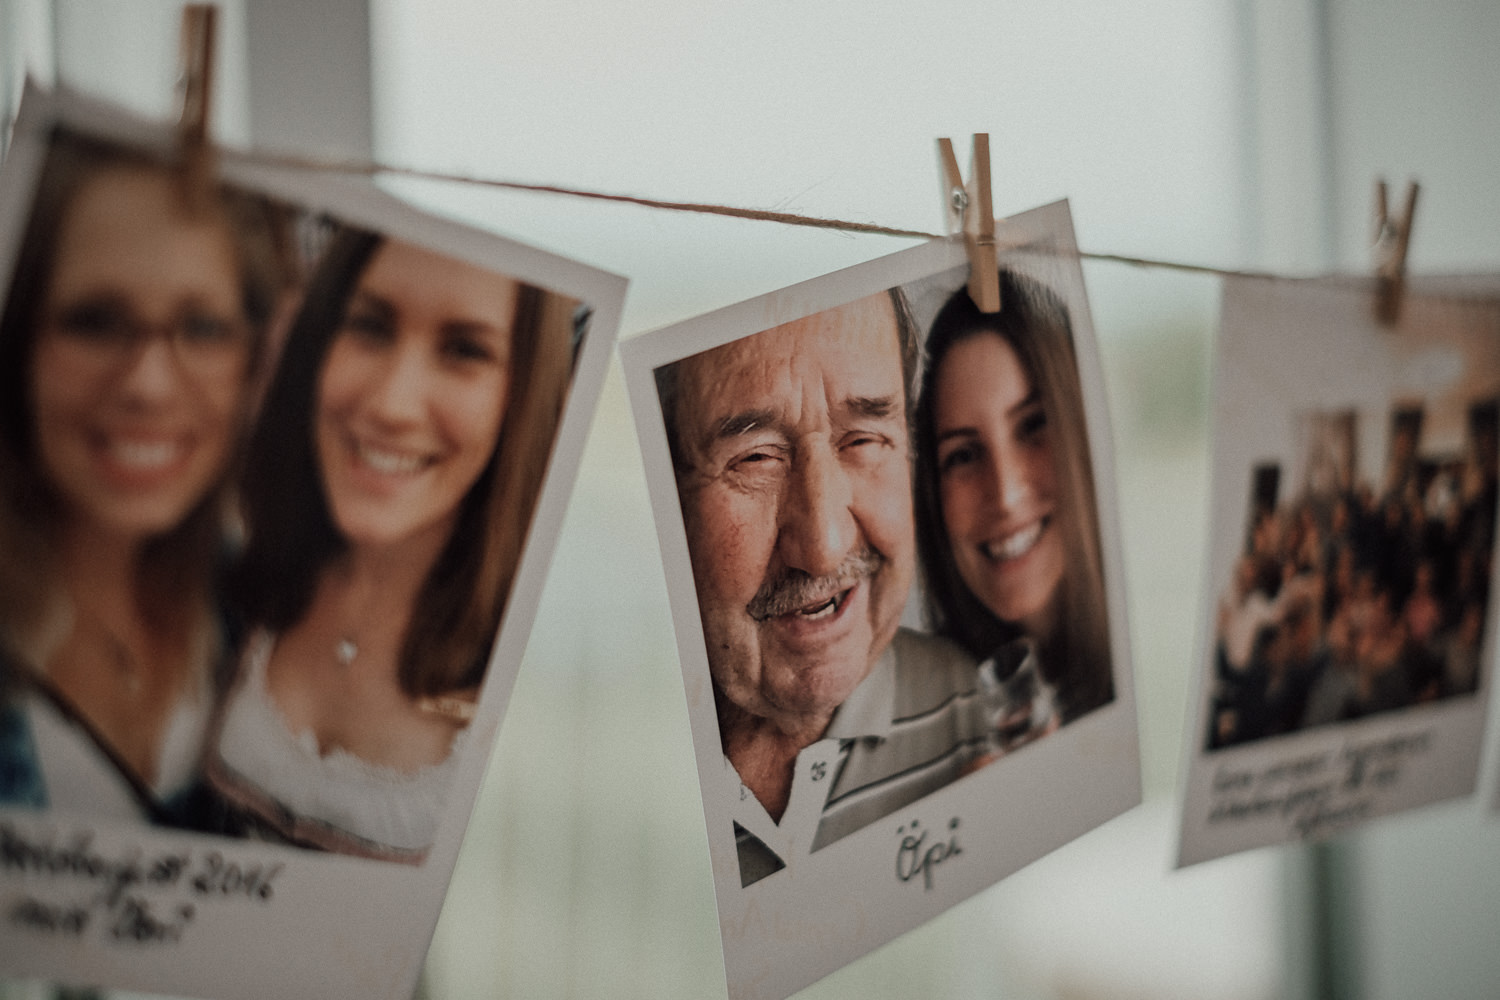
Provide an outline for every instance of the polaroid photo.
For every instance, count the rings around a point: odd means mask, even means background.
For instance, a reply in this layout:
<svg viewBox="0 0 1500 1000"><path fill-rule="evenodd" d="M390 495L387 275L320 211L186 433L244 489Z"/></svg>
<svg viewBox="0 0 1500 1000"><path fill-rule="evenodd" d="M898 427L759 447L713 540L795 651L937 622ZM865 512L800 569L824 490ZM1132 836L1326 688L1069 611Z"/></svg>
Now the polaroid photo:
<svg viewBox="0 0 1500 1000"><path fill-rule="evenodd" d="M1196 703L1188 736L1179 863L1185 865L1262 845L1321 839L1402 810L1470 794L1475 790L1493 654L1493 575L1500 406L1500 295L1476 293L1451 280L1410 280L1396 325L1377 323L1371 283L1230 278L1224 282L1216 397L1211 530Z"/></svg>
<svg viewBox="0 0 1500 1000"><path fill-rule="evenodd" d="M28 91L0 179L0 400L0 536L0 970L80 984L229 999L301 995L407 998L413 991L526 640L619 321L625 280L411 208L368 182L268 166L225 151L207 174L184 167L169 130L72 95Z"/></svg>
<svg viewBox="0 0 1500 1000"><path fill-rule="evenodd" d="M730 997L784 998L1139 802L1139 766L1110 442L1098 357L1067 203L1057 203L999 223L1001 312L981 315L965 291L968 267L962 245L939 240L628 340L621 347L665 563L708 829Z"/></svg>

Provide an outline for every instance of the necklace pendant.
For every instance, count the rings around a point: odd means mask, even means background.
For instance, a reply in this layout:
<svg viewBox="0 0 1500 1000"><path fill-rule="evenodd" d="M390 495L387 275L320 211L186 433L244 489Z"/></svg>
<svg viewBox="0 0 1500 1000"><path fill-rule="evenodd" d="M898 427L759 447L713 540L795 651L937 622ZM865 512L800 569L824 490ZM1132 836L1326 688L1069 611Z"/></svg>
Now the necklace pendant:
<svg viewBox="0 0 1500 1000"><path fill-rule="evenodd" d="M358 654L358 647L353 639L345 637L339 640L336 649L336 655L339 666L348 668Z"/></svg>

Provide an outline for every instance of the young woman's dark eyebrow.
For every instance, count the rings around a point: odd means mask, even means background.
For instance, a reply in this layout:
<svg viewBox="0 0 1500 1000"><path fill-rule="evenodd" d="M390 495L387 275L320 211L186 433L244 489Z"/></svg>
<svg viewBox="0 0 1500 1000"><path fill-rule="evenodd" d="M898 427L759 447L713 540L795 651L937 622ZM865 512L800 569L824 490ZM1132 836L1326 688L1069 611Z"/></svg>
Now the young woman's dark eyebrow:
<svg viewBox="0 0 1500 1000"><path fill-rule="evenodd" d="M489 321L477 319L449 319L442 324L443 332L450 335L459 335L482 336L492 335L505 336L509 331Z"/></svg>
<svg viewBox="0 0 1500 1000"><path fill-rule="evenodd" d="M955 438L966 438L979 436L979 428L968 425L946 429L936 434L936 442L942 443ZM1012 417L1042 405L1038 392L1034 388L1028 395L1011 407L1007 412L1007 416Z"/></svg>
<svg viewBox="0 0 1500 1000"><path fill-rule="evenodd" d="M956 438L971 438L978 437L978 429L973 427L965 426L949 429L937 435L936 441L940 444Z"/></svg>
<svg viewBox="0 0 1500 1000"><path fill-rule="evenodd" d="M1040 396L1036 389L1032 388L1024 398L1015 404L1007 411L1009 415L1014 415L1021 412L1041 405Z"/></svg>
<svg viewBox="0 0 1500 1000"><path fill-rule="evenodd" d="M389 300L364 289L356 289L350 297L348 309L360 308L378 312L383 316L389 317L395 314L395 307Z"/></svg>

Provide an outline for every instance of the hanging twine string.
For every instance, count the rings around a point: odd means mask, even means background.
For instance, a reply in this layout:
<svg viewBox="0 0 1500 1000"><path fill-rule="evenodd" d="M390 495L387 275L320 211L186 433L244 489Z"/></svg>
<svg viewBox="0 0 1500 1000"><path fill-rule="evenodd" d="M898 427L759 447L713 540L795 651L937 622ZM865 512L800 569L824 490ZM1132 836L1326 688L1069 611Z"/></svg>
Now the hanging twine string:
<svg viewBox="0 0 1500 1000"><path fill-rule="evenodd" d="M288 167L309 171L370 176L385 175L497 189L544 194L634 205L653 209L704 214L849 233L933 240L946 238L945 234L883 226L877 224L699 202L672 201L601 192L550 184L517 182L350 159L339 159L261 150L236 150L230 155L239 162L272 167ZM1261 271L1228 269L1141 257L1078 251L1079 258L1209 275L1289 280L1286 276Z"/></svg>
<svg viewBox="0 0 1500 1000"><path fill-rule="evenodd" d="M260 150L236 150L232 155L237 161L259 165L374 177L381 174L407 178L627 204L661 210L703 214L850 233L933 240L947 238L945 234L853 221L708 203L663 200L547 184L527 183L349 159L339 159ZM1351 279L1347 274L1294 276L1252 269L1232 269L1137 256L1077 251L1077 256L1086 260L1127 264L1133 266L1215 276L1249 278L1277 281Z"/></svg>
<svg viewBox="0 0 1500 1000"><path fill-rule="evenodd" d="M1286 275L1263 271L1243 269L1229 269L1210 266L1115 254L1108 254L1079 251L1079 256L1088 260L1122 263L1135 266L1175 270L1182 272L1221 276L1256 278L1271 280L1297 280Z"/></svg>
<svg viewBox="0 0 1500 1000"><path fill-rule="evenodd" d="M249 162L273 166L290 166L302 169L373 176L379 174L508 190L547 194L628 204L657 209L715 215L846 232L911 238L936 239L943 236L922 231L892 228L874 224L821 218L791 213L700 203L659 200L628 195L612 194L556 185L515 182L358 161L325 159L300 156L251 152L238 157Z"/></svg>
<svg viewBox="0 0 1500 1000"><path fill-rule="evenodd" d="M890 227L869 223L707 203L662 200L554 185L510 181L357 160L325 158L263 151L238 151L236 158L246 163L367 176L386 175L499 189L628 204L654 209L703 214L850 233L933 240L947 238L944 234ZM1296 275L1251 269L1234 269L1129 255L1078 251L1081 259L1196 274L1286 282L1310 281L1364 282L1360 276L1343 273ZM1445 299L1491 302L1491 292L1466 293L1451 289L1443 292ZM1007 247L1047 253L1045 246Z"/></svg>
<svg viewBox="0 0 1500 1000"><path fill-rule="evenodd" d="M249 162L273 166L288 166L306 170L375 176L381 174L415 179L628 204L655 209L704 214L851 233L922 239L944 239L944 234L890 227L869 223L707 203L662 200L553 185L518 182L352 160L339 160L296 155L250 152L238 157ZM1133 256L1078 251L1083 259L1209 275L1288 280L1285 276L1262 271L1221 268Z"/></svg>

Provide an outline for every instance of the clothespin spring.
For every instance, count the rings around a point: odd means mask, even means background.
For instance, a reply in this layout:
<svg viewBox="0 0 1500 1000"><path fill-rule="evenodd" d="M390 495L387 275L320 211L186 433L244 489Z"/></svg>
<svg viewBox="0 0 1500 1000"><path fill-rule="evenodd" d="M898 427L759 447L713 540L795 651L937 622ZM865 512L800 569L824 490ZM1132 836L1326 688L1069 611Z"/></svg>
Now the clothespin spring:
<svg viewBox="0 0 1500 1000"><path fill-rule="evenodd" d="M949 233L963 233L970 264L968 291L977 308L983 313L997 313L1001 308L991 192L988 134L978 133L973 136L973 154L969 179L966 184L959 170L951 141L945 137L938 140L941 169L947 195L945 209Z"/></svg>
<svg viewBox="0 0 1500 1000"><path fill-rule="evenodd" d="M1404 208L1400 216L1392 217L1388 210L1388 195L1385 181L1381 179L1376 182L1376 217L1374 249L1376 282L1375 315L1383 325L1392 325L1398 320L1404 284L1406 261L1419 186L1414 180L1408 183Z"/></svg>

